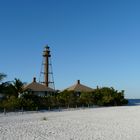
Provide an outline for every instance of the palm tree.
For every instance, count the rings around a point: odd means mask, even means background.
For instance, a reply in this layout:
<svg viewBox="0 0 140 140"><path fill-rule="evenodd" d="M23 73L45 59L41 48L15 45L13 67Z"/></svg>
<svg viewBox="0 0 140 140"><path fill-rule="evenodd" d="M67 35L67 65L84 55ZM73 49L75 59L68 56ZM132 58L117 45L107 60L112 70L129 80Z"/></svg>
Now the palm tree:
<svg viewBox="0 0 140 140"><path fill-rule="evenodd" d="M0 73L0 83L7 75L3 73Z"/></svg>
<svg viewBox="0 0 140 140"><path fill-rule="evenodd" d="M3 73L0 73L0 93L1 95L3 91L5 86L5 83L2 83L2 80L7 76Z"/></svg>
<svg viewBox="0 0 140 140"><path fill-rule="evenodd" d="M24 84L20 79L15 78L13 82L13 86L15 91L15 96L17 97L23 92L23 88Z"/></svg>

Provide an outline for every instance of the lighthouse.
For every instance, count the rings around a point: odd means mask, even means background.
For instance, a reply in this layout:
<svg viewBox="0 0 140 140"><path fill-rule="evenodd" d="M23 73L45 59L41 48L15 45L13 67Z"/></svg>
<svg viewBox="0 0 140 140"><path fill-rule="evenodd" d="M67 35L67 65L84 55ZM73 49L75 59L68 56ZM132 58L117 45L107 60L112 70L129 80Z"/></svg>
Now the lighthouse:
<svg viewBox="0 0 140 140"><path fill-rule="evenodd" d="M43 53L42 57L43 55L43 59L42 66L40 76L40 78L42 74L44 76L42 78L44 79L40 82L43 84L47 87L49 87L55 89L54 82L53 74L52 67L51 58L51 54L50 47L47 45L44 47Z"/></svg>
<svg viewBox="0 0 140 140"><path fill-rule="evenodd" d="M49 85L49 58L51 57L50 53L50 49L48 45L47 45L44 50L43 52L44 62L44 84L47 88Z"/></svg>
<svg viewBox="0 0 140 140"><path fill-rule="evenodd" d="M23 92L26 92L34 94L40 96L45 96L50 95L56 93L54 83L52 69L51 59L50 50L49 46L48 45L44 47L46 48L44 48L42 56L43 56L43 59L41 67L40 75L39 80L39 84L37 81L35 77L34 77L32 82L24 86L23 90L25 91Z"/></svg>

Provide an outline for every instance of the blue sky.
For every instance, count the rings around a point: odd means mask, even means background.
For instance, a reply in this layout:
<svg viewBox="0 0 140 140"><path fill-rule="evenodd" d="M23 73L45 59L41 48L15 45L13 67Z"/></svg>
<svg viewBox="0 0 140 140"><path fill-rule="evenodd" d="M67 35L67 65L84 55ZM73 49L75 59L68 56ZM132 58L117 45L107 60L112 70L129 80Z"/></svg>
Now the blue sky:
<svg viewBox="0 0 140 140"><path fill-rule="evenodd" d="M34 76L39 77L41 67L43 47L47 44L51 47L52 58L55 83L57 89L63 89L75 83L76 79L80 79L82 83L94 88L98 85L99 87L106 86L113 87L119 90L125 90L125 94L127 98L140 98L140 30L140 2L137 0L40 0L26 0L22 1L18 0L0 0L0 72L5 72L8 76L6 80L13 80L15 77L20 79L25 82L31 82Z"/></svg>

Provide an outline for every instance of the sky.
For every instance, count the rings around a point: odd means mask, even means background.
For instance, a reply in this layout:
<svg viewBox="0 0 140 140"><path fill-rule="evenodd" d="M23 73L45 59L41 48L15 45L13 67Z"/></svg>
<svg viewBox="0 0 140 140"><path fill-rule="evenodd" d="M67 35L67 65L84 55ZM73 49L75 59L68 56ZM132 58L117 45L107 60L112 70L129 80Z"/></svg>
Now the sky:
<svg viewBox="0 0 140 140"><path fill-rule="evenodd" d="M51 50L53 70L56 89L64 89L74 84L77 80L81 80L81 83L93 88L100 87L113 87L118 90L125 90L125 94L126 98L140 98L140 7L140 1L136 0L11 0L0 0L0 73L5 73L8 77L4 80L11 81L15 78L19 78L24 82L31 83L33 77L39 78L42 60L42 54L44 47L48 44Z"/></svg>

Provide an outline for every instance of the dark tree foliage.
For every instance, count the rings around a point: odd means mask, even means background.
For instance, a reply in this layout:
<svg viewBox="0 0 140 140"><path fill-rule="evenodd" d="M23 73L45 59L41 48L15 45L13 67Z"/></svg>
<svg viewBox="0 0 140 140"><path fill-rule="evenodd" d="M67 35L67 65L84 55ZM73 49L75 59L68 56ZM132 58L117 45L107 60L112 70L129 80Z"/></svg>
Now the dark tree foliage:
<svg viewBox="0 0 140 140"><path fill-rule="evenodd" d="M2 83L3 79L7 76L3 73L0 73L0 93L2 94L4 91L6 85L3 81Z"/></svg>
<svg viewBox="0 0 140 140"><path fill-rule="evenodd" d="M103 106L118 106L127 104L128 102L124 97L124 91L121 91L119 92L113 88L104 87L102 88L99 89L99 88L94 91L94 95L93 99L94 97L94 102L96 105Z"/></svg>
<svg viewBox="0 0 140 140"><path fill-rule="evenodd" d="M9 97L16 94L15 93L12 83L11 85L11 82L5 82L1 84L0 87L0 92L3 96L5 98Z"/></svg>
<svg viewBox="0 0 140 140"><path fill-rule="evenodd" d="M72 107L76 106L77 102L77 98L78 98L76 93L72 91L64 91L60 93L59 93L58 97L59 105L65 107Z"/></svg>
<svg viewBox="0 0 140 140"><path fill-rule="evenodd" d="M18 96L21 92L22 94L22 88L24 84L23 82L18 79L15 78L13 82L8 82L0 83L0 93L4 94L5 96L5 98L1 99L0 102L0 110L2 110L4 108L11 111L16 109L20 109L24 108L24 110L28 110L47 109L63 108L76 107L80 107L87 106L87 107L95 105L100 106L119 106L127 104L128 102L124 97L124 91L118 91L111 87L112 88L107 87L99 88L96 89L92 92L82 92L66 91L66 90L53 95L48 95L44 97L41 97L36 95L32 93L25 93L19 98ZM3 77L5 77L6 76L1 76L1 81Z"/></svg>
<svg viewBox="0 0 140 140"><path fill-rule="evenodd" d="M23 87L24 83L19 79L15 78L13 82L12 83L13 88L15 93L15 96L18 97L20 93L21 94L23 91Z"/></svg>
<svg viewBox="0 0 140 140"><path fill-rule="evenodd" d="M0 73L0 82L2 82L2 81L7 75L3 73Z"/></svg>
<svg viewBox="0 0 140 140"><path fill-rule="evenodd" d="M93 95L95 93L89 92L82 92L79 98L80 100L79 104L80 102L80 104L85 106L89 106L94 104L94 100Z"/></svg>

